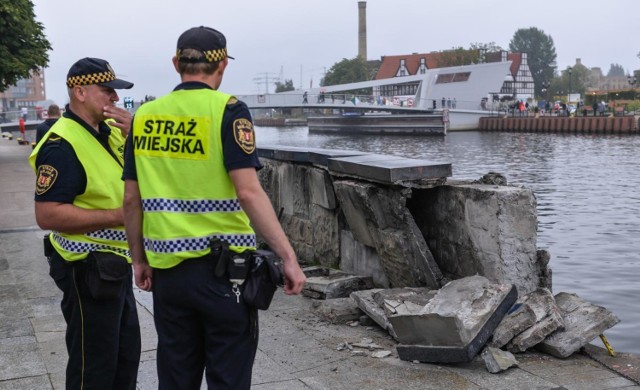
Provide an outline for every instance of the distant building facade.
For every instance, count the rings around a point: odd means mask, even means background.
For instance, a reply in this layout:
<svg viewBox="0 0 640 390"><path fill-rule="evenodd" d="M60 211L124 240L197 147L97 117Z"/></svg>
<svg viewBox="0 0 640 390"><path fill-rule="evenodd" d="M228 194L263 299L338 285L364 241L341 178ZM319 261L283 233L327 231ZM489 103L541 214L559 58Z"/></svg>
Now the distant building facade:
<svg viewBox="0 0 640 390"><path fill-rule="evenodd" d="M573 68L580 66L587 69L587 76L584 82L585 92L588 93L594 92L603 93L615 91L627 90L634 87L629 82L629 76L635 76L637 81L640 74L640 70L636 70L632 73L628 75L622 75L606 76L600 67L592 67L590 68L582 64L581 59L577 58Z"/></svg>
<svg viewBox="0 0 640 390"><path fill-rule="evenodd" d="M0 108L5 112L16 111L20 111L21 108L25 107L30 111L36 109L38 103L46 99L44 71L36 72L32 70L30 78L19 80L15 85L10 87L0 94Z"/></svg>
<svg viewBox="0 0 640 390"><path fill-rule="evenodd" d="M485 53L484 58L486 63L495 62L500 62L511 61L510 74L506 75L505 81L500 92L502 96L510 96L518 100L534 99L535 95L535 84L528 63L527 53L518 53L508 52L503 50L499 52Z"/></svg>
<svg viewBox="0 0 640 390"><path fill-rule="evenodd" d="M506 51L491 53L478 53L478 58L482 58L484 62L499 62L512 61L509 74L505 75L505 80L499 95L506 95L512 98L524 100L534 97L534 82L528 65L526 53L510 53ZM404 55L382 56L380 66L374 78L378 80L414 75L425 74L427 69L433 69L442 67L443 60L447 56L447 52L433 52L429 53L416 53ZM416 94L419 82L410 82L410 83L377 87L373 95L384 96L412 95ZM450 80L452 82L465 80Z"/></svg>

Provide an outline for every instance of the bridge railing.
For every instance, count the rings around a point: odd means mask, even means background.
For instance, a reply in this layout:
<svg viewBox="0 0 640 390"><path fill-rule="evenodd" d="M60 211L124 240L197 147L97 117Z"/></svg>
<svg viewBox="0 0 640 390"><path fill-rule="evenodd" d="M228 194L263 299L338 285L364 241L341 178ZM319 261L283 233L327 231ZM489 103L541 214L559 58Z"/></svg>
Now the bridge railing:
<svg viewBox="0 0 640 390"><path fill-rule="evenodd" d="M245 102L250 109L271 108L304 107L323 108L334 108L341 109L353 107L377 109L424 109L429 110L433 109L440 110L444 108L448 109L469 110L478 110L487 111L487 115L495 115L501 112L505 112L507 107L504 103L481 101L467 101L447 98L443 99L430 99L425 102L418 102L413 96L382 96L349 94L340 92L310 93L298 92L300 93L284 93L257 95L237 95L239 99Z"/></svg>

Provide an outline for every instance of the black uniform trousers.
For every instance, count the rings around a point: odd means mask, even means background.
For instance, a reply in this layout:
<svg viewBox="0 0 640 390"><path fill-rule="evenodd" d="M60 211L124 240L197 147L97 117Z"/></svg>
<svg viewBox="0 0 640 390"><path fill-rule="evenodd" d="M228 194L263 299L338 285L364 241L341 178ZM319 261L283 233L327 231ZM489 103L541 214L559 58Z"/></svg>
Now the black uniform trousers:
<svg viewBox="0 0 640 390"><path fill-rule="evenodd" d="M66 262L54 250L50 260L50 275L64 294L61 304L62 312L67 324L66 337L66 344L69 357L66 370L66 389L81 389L85 390L100 389L128 389L135 390L141 350L141 337L135 299L133 295L131 271L124 283L123 290L118 298L113 299L97 300L92 298L85 282L86 263L82 261L74 262Z"/></svg>
<svg viewBox="0 0 640 390"><path fill-rule="evenodd" d="M204 370L207 383L209 389L222 389L241 390L250 388L252 369L258 342L258 319L256 310L247 307L241 296L237 296L232 290L232 285L228 280L214 276L214 262L209 258L187 259L171 269L153 269L153 289L154 319L158 335L157 366L160 390L195 390L200 389Z"/></svg>

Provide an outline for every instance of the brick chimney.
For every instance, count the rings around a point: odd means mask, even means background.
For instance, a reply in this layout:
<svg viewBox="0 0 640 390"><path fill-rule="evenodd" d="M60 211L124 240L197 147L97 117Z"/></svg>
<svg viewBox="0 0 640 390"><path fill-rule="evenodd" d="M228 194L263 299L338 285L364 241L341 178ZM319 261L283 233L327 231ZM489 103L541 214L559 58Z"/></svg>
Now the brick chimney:
<svg viewBox="0 0 640 390"><path fill-rule="evenodd" d="M363 60L367 61L367 44L366 21L366 1L358 1L359 16L358 37L358 56L362 58Z"/></svg>

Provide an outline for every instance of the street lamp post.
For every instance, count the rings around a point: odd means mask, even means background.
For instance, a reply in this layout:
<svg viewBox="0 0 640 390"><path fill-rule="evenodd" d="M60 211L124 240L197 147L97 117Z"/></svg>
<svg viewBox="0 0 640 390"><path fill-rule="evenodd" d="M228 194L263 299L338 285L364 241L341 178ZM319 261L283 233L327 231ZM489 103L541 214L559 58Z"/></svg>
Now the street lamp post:
<svg viewBox="0 0 640 390"><path fill-rule="evenodd" d="M543 93L545 97L545 107L546 115L549 115L548 111L549 111L551 107L549 101L549 92L550 82L548 81L543 81L541 84L542 88L541 90ZM546 110L546 107L549 107L549 110Z"/></svg>
<svg viewBox="0 0 640 390"><path fill-rule="evenodd" d="M634 101L636 97L635 90L638 83L638 81L635 75L633 76L632 77L629 73L627 77L629 85L631 86L634 93L633 94L633 99Z"/></svg>
<svg viewBox="0 0 640 390"><path fill-rule="evenodd" d="M570 103L570 99L572 91L572 67L568 67L569 81L569 86L568 97L567 102Z"/></svg>

